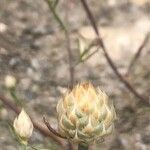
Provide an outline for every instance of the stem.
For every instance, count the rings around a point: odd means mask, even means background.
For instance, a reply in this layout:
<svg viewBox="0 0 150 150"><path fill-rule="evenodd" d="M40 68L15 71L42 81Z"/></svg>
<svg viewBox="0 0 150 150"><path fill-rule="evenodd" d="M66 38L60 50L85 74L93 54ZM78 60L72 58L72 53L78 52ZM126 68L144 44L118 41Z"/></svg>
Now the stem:
<svg viewBox="0 0 150 150"><path fill-rule="evenodd" d="M55 7L52 5L51 0L45 0L49 7L49 8L53 14L54 17L63 30L65 34L67 44L67 48L68 58L69 64L70 80L70 88L72 88L74 83L74 66L72 64L72 59L73 55L71 49L71 43L70 39L69 32L68 28L62 20L59 15L56 11ZM68 5L66 9L67 10L66 15L66 20L68 24Z"/></svg>
<svg viewBox="0 0 150 150"><path fill-rule="evenodd" d="M20 147L20 150L27 150L27 145L22 144Z"/></svg>
<svg viewBox="0 0 150 150"><path fill-rule="evenodd" d="M43 117L43 120L48 129L54 134L58 137L65 139L67 138L61 135L55 130L51 127L49 123L46 119L46 117Z"/></svg>
<svg viewBox="0 0 150 150"><path fill-rule="evenodd" d="M25 144L23 150L27 150L27 146Z"/></svg>
<svg viewBox="0 0 150 150"><path fill-rule="evenodd" d="M66 33L67 31L67 29L63 22L60 18L55 9L55 7L53 7L51 1L49 0L45 0L45 1L48 5L55 18L61 27Z"/></svg>
<svg viewBox="0 0 150 150"><path fill-rule="evenodd" d="M137 50L137 51L131 61L128 68L127 73L128 74L129 74L136 62L138 58L139 58L142 51L147 43L148 43L150 35L150 31L149 34L148 32L143 41Z"/></svg>
<svg viewBox="0 0 150 150"><path fill-rule="evenodd" d="M88 148L89 146L85 144L81 143L79 143L78 146L78 150L88 150Z"/></svg>
<svg viewBox="0 0 150 150"><path fill-rule="evenodd" d="M69 1L67 0L65 5L66 5L65 11L65 15L66 29L65 35L66 39L66 47L67 45L66 49L67 47L68 59L69 65L70 79L70 89L72 89L74 84L74 77L75 69L72 63L73 57L72 51L71 48L71 41L69 27Z"/></svg>
<svg viewBox="0 0 150 150"><path fill-rule="evenodd" d="M10 88L12 89L9 89L10 94L13 99L18 106L23 107L23 102L17 97L16 93L16 89L14 88Z"/></svg>

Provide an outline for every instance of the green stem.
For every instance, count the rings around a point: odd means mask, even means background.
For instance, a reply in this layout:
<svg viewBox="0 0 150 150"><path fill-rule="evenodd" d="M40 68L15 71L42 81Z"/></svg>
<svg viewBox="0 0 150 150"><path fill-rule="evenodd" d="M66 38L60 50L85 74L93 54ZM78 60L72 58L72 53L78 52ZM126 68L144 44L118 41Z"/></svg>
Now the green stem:
<svg viewBox="0 0 150 150"><path fill-rule="evenodd" d="M27 146L24 146L24 150L27 150Z"/></svg>
<svg viewBox="0 0 150 150"><path fill-rule="evenodd" d="M88 150L88 148L89 146L85 144L81 143L79 143L78 146L78 150Z"/></svg>
<svg viewBox="0 0 150 150"><path fill-rule="evenodd" d="M20 99L17 97L15 88L12 88L9 90L11 95L13 99L16 103L18 105L22 107L23 105Z"/></svg>
<svg viewBox="0 0 150 150"><path fill-rule="evenodd" d="M55 18L65 32L66 34L68 32L66 27L63 22L60 18L56 11L54 6L52 6L52 4L51 0L45 0L47 3L49 7Z"/></svg>
<svg viewBox="0 0 150 150"><path fill-rule="evenodd" d="M27 145L23 145L23 143L20 148L20 150L27 150Z"/></svg>

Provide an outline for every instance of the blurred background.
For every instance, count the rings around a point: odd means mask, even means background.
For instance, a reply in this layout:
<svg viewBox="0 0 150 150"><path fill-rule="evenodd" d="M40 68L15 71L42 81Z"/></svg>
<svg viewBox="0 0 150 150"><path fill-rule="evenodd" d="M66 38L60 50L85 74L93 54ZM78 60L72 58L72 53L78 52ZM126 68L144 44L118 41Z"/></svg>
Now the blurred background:
<svg viewBox="0 0 150 150"><path fill-rule="evenodd" d="M57 22L45 1L41 0L0 0L0 93L8 98L13 99L4 85L4 80L7 75L12 75L17 79L16 94L26 105L27 112L40 123L44 125L42 119L45 114L50 120L52 127L57 128L56 112L55 108L58 100L70 85L69 68L69 64L66 38L60 26ZM59 0L57 7L57 11L69 30L70 43L72 55L71 58L71 65L74 66L74 83L85 81L90 81L96 86L98 86L108 94L110 98L114 103L116 108L118 119L116 122L116 131L101 144L93 145L90 149L97 150L146 150L150 149L150 106L143 104L141 100L136 97L120 82L107 62L101 50L92 54L98 47L93 46L86 55L86 57L91 56L83 62L81 62L81 55L84 50L95 38L93 30L80 2L76 0ZM130 82L141 95L149 98L150 88L150 41L147 36L150 31L150 0L88 0L88 4L92 11L101 34L110 56L113 60L122 76ZM12 122L16 115L13 111L4 106L0 101L0 150L15 150L19 149L17 144L9 128L6 124L7 121ZM42 135L35 129L31 141L37 148L46 148L52 150L62 149L55 141ZM133 58L145 40L147 39L138 58L135 63L131 65Z"/></svg>

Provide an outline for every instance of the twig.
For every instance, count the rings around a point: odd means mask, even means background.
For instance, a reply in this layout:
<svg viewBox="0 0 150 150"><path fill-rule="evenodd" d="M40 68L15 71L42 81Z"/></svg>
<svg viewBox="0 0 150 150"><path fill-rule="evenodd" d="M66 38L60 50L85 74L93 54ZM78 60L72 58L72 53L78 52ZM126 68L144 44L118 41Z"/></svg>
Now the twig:
<svg viewBox="0 0 150 150"><path fill-rule="evenodd" d="M85 62L86 61L99 51L99 48L96 49L96 50L89 55L84 59L83 60L82 62Z"/></svg>
<svg viewBox="0 0 150 150"><path fill-rule="evenodd" d="M99 51L99 48L96 49L96 50L89 55L84 59L83 60L79 60L75 65L75 67L79 65L81 62L84 63L86 61Z"/></svg>
<svg viewBox="0 0 150 150"><path fill-rule="evenodd" d="M94 51L85 58L83 60L83 56L88 53L91 49L92 47L97 46L98 46L97 40L95 40L91 42L85 50L84 48L84 50L81 54L79 59L74 65L74 67L78 66L80 63L84 63L86 61L99 51L99 47L95 49L97 50Z"/></svg>
<svg viewBox="0 0 150 150"><path fill-rule="evenodd" d="M45 136L47 136L51 138L60 145L61 145L64 149L66 145L65 145L64 141L59 138L56 136L51 132L48 131L50 130L48 130L40 124L34 120L32 119L31 119L34 126L38 131L41 131L39 132ZM8 99L0 94L0 99L3 103L5 105L12 110L17 114L19 114L21 110L20 108L16 106L13 102L10 102L12 101Z"/></svg>
<svg viewBox="0 0 150 150"><path fill-rule="evenodd" d="M56 19L59 24L64 31L67 32L67 30L64 24L56 12L55 7L52 6L51 0L46 0L44 1L48 4L49 8L53 14L55 19Z"/></svg>
<svg viewBox="0 0 150 150"><path fill-rule="evenodd" d="M72 53L70 45L70 39L69 35L68 30L64 23L59 16L56 11L55 7L53 7L51 1L49 0L45 0L48 5L50 9L53 14L54 17L63 30L64 30L66 38L67 48L68 57L69 63L70 80L70 88L73 87L74 81L74 66L72 64Z"/></svg>
<svg viewBox="0 0 150 150"><path fill-rule="evenodd" d="M12 89L8 89L10 93L11 96L17 105L21 107L23 106L23 102L17 97L16 93L16 89L14 88L10 88Z"/></svg>
<svg viewBox="0 0 150 150"><path fill-rule="evenodd" d="M73 88L74 82L74 77L75 69L73 65L72 64L73 56L71 48L71 41L69 31L69 27L67 27L67 26L69 23L69 11L68 13L69 9L69 2L70 1L66 0L66 6L65 11L66 9L65 19L66 25L67 23L66 28L67 29L66 32L66 41L67 47L68 57L69 63L70 77L70 88Z"/></svg>
<svg viewBox="0 0 150 150"><path fill-rule="evenodd" d="M137 50L137 51L133 57L131 61L127 70L127 73L126 74L128 75L132 69L139 57L140 57L141 53L145 46L148 42L150 34L150 33L147 33L144 39L141 44Z"/></svg>
<svg viewBox="0 0 150 150"><path fill-rule="evenodd" d="M104 53L106 59L108 63L114 72L118 77L120 80L129 90L130 91L138 98L143 102L147 104L148 104L148 98L146 98L139 94L132 86L120 73L115 65L113 61L107 52L107 50L104 44L103 39L102 39L97 27L97 26L92 13L91 12L87 3L86 0L80 0L83 7L87 15L88 19L89 19L94 30L97 36L98 42Z"/></svg>
<svg viewBox="0 0 150 150"><path fill-rule="evenodd" d="M85 55L90 51L92 47L97 46L98 46L97 41L95 40L91 42L87 47L88 48L83 49L85 50L80 54L80 58L81 60L84 56Z"/></svg>
<svg viewBox="0 0 150 150"><path fill-rule="evenodd" d="M47 120L45 116L44 115L43 120L45 124L49 130L50 131L55 135L61 138L65 139L67 138L61 135L53 129Z"/></svg>

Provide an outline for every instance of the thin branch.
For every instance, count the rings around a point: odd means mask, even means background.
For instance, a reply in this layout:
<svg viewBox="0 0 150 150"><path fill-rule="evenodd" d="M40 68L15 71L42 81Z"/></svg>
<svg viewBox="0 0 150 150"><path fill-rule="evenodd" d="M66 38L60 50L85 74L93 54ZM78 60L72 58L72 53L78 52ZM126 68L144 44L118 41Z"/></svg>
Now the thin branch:
<svg viewBox="0 0 150 150"><path fill-rule="evenodd" d="M61 138L66 139L67 139L67 138L61 135L53 129L47 120L45 116L44 115L43 120L45 124L49 130L51 132L55 135Z"/></svg>
<svg viewBox="0 0 150 150"><path fill-rule="evenodd" d="M79 65L80 63L84 63L86 61L99 51L99 48L98 48L90 54L84 59L83 60L79 60L75 65L75 67Z"/></svg>
<svg viewBox="0 0 150 150"><path fill-rule="evenodd" d="M51 132L48 131L50 130L48 130L44 127L42 126L44 125L39 124L39 123L32 119L31 118L34 127L42 134L45 136L47 136L51 138L60 145L61 145L64 149L66 145L65 145L64 141L59 138L56 136ZM12 110L17 114L19 114L21 110L21 108L17 107L13 102L0 94L0 99L3 103L5 105Z"/></svg>
<svg viewBox="0 0 150 150"><path fill-rule="evenodd" d="M21 110L20 108L16 106L13 102L9 100L5 97L1 95L0 94L0 99L3 103L5 105L12 110L17 114L19 114Z"/></svg>
<svg viewBox="0 0 150 150"><path fill-rule="evenodd" d="M84 56L85 55L90 51L92 47L97 46L98 46L97 41L98 40L95 40L91 42L87 47L88 48L83 49L85 50L80 54L80 58L81 60Z"/></svg>
<svg viewBox="0 0 150 150"><path fill-rule="evenodd" d="M44 1L48 4L49 8L53 14L55 19L56 19L59 24L64 31L67 32L67 30L64 24L57 13L54 6L52 6L51 0L46 0Z"/></svg>
<svg viewBox="0 0 150 150"><path fill-rule="evenodd" d="M118 77L120 80L129 90L130 91L138 98L143 102L147 104L148 104L148 98L146 98L139 94L134 88L120 73L115 65L113 61L109 55L103 41L103 39L102 39L97 27L97 26L92 13L91 12L87 3L86 0L80 0L83 7L87 15L88 19L89 19L94 30L96 35L97 35L98 42L104 53L106 59L108 63L114 72Z"/></svg>
<svg viewBox="0 0 150 150"><path fill-rule="evenodd" d="M150 33L147 33L144 39L141 44L137 50L130 63L127 71L127 74L129 74L135 64L140 56L142 52L142 51L147 43L148 43L150 35Z"/></svg>
<svg viewBox="0 0 150 150"><path fill-rule="evenodd" d="M66 10L65 19L66 25L67 23L66 27L67 31L66 29L66 41L67 47L68 57L69 63L70 77L70 88L73 88L74 82L74 77L75 69L73 65L72 64L73 56L71 48L71 40L69 32L70 32L69 29L69 27L67 25L69 25L69 1L66 1L66 5L65 12Z"/></svg>
<svg viewBox="0 0 150 150"><path fill-rule="evenodd" d="M99 49L98 47L95 51L90 54L84 59L83 60L82 62L85 62L86 61L99 51Z"/></svg>
<svg viewBox="0 0 150 150"><path fill-rule="evenodd" d="M45 0L45 1L48 5L50 10L53 14L54 17L63 30L64 30L66 38L67 48L68 58L69 62L69 66L70 80L70 88L72 88L74 83L74 66L72 64L72 57L73 57L70 44L70 39L68 30L66 26L59 16L57 12L56 11L55 7L53 7L51 1L49 0Z"/></svg>

